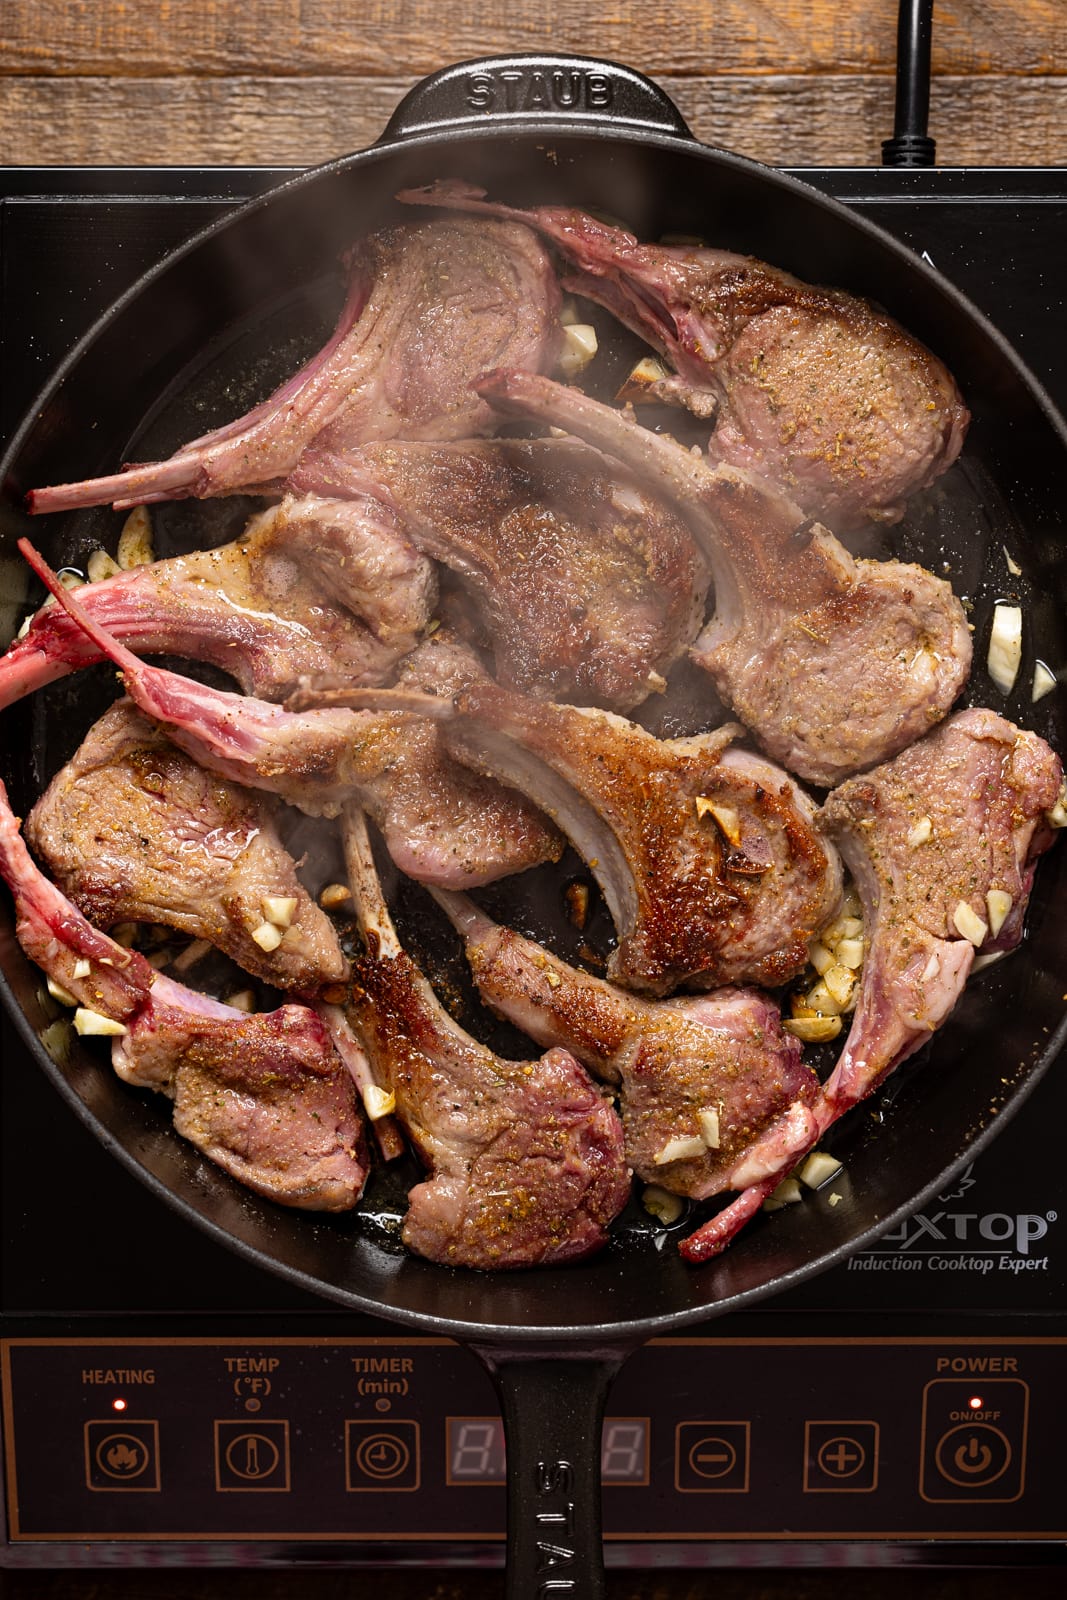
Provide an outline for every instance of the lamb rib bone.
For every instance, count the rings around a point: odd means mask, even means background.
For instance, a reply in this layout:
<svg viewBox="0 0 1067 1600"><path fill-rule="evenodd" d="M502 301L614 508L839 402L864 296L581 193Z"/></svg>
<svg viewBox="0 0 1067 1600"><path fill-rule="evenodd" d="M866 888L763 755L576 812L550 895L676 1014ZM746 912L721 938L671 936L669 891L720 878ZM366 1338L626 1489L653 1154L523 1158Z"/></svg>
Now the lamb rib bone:
<svg viewBox="0 0 1067 1600"><path fill-rule="evenodd" d="M347 698L361 704L406 706L445 723L449 748L479 771L496 776L528 795L558 824L598 879L619 938L608 965L608 976L627 987L660 995L682 984L698 988L747 981L773 986L786 982L806 966L808 942L837 907L842 892L838 853L814 828L815 805L785 772L747 750L728 748L744 730L732 725L686 739L661 740L611 712L531 701L480 678L448 700L396 690L352 691Z"/></svg>
<svg viewBox="0 0 1067 1600"><path fill-rule="evenodd" d="M120 668L129 696L146 716L164 726L172 742L209 770L246 787L270 791L310 815L336 816L346 800L358 795L379 822L397 866L417 879L457 888L470 887L559 856L563 842L530 803L502 788L481 783L446 755L432 723L396 710L382 715L329 708L296 714L252 697L215 690L163 669L146 665L99 626L58 581L27 540L18 546L35 572L102 653Z"/></svg>
<svg viewBox="0 0 1067 1600"><path fill-rule="evenodd" d="M609 1225L629 1197L620 1120L568 1051L553 1048L536 1062L507 1062L473 1039L449 1017L419 969L401 947L382 895L363 816L356 807L347 807L344 821L346 856L366 953L354 958L349 1013L380 1082L395 1094L397 1113L431 1174L411 1191L402 1237L414 1252L444 1264L486 1268L520 1267L579 1259L604 1246Z"/></svg>
<svg viewBox="0 0 1067 1600"><path fill-rule="evenodd" d="M525 211L485 202L482 191L459 182L401 193L408 203L451 206L479 214L520 220L544 233L576 270L563 286L604 306L673 363L675 374L650 384L646 397L686 406L698 416L718 418L708 446L709 459L756 471L778 484L807 512L840 529L871 519L898 521L908 495L930 484L957 460L970 418L955 382L939 359L881 309L845 291L815 287L755 258L691 245L643 245L629 234L574 209L544 206Z"/></svg>
<svg viewBox="0 0 1067 1600"><path fill-rule="evenodd" d="M233 675L245 692L267 699L281 698L301 675L338 672L360 683L382 683L397 660L412 649L430 621L437 591L433 564L413 548L386 507L368 500L328 500L312 495L287 499L254 518L238 539L215 549L164 559L81 587L78 603L116 638L138 653L165 653L207 662ZM35 614L28 630L0 659L0 707L103 657L63 609L49 603Z"/></svg>
<svg viewBox="0 0 1067 1600"><path fill-rule="evenodd" d="M286 475L310 445L334 451L383 437L465 437L490 430L492 413L470 388L470 379L500 361L546 368L555 360L559 338L559 288L548 259L533 233L522 225L463 218L428 226L390 228L361 240L348 255L349 287L335 331L323 349L265 401L242 418L188 443L167 461L130 466L110 476L30 491L27 503L34 514L112 502L117 508L166 499L230 494Z"/></svg>
<svg viewBox="0 0 1067 1600"><path fill-rule="evenodd" d="M755 1174L787 1173L810 1147L817 1131L812 1109L820 1087L814 1073L802 1064L800 1042L781 1029L778 1007L758 990L726 988L707 995L651 1001L624 993L603 980L573 968L535 942L496 924L466 896L438 890L432 892L463 938L477 987L485 1003L543 1045L568 1048L599 1079L618 1086L627 1158L640 1180L698 1200L750 1185Z"/></svg>
<svg viewBox="0 0 1067 1600"><path fill-rule="evenodd" d="M155 971L139 953L124 949L92 925L33 864L0 782L0 872L15 898L17 938L26 955L81 1007L126 1029L113 1037L112 1058L116 1071L130 1083L162 1092L174 1101L174 1129L234 1178L279 1203L303 1209L348 1210L357 1202L365 1180L368 1160L352 1082L317 1014L303 1006L287 1004L270 1013L247 1014L203 996Z"/></svg>
<svg viewBox="0 0 1067 1600"><path fill-rule="evenodd" d="M56 775L25 821L26 841L60 888L95 925L110 929L120 922L163 923L226 952L247 971L279 988L309 993L346 977L348 968L332 925L299 881L294 862L279 835L272 806L265 797L211 775L177 748L126 700L120 700L93 726L70 762ZM267 913L281 901L287 914L274 930ZM262 943L264 927L274 936Z"/></svg>
<svg viewBox="0 0 1067 1600"><path fill-rule="evenodd" d="M681 516L648 494L625 468L576 439L502 440L449 443L390 441L339 456L309 451L285 483L290 490L328 494L371 493L388 498L416 547L456 572L493 644L496 680L536 696L627 711L647 696L691 644L703 620L708 575L703 558Z"/></svg>
<svg viewBox="0 0 1067 1600"><path fill-rule="evenodd" d="M641 481L681 510L710 562L716 597L715 616L690 653L711 674L720 693L771 756L808 781L827 787L894 754L945 715L968 678L972 647L965 612L947 584L915 564L854 559L827 529L807 523L799 507L753 475L728 467L709 467L702 459L572 388L522 373L498 371L479 380L478 389L508 414L533 417L565 427L630 466Z"/></svg>
<svg viewBox="0 0 1067 1600"><path fill-rule="evenodd" d="M819 1136L876 1087L946 1021L961 994L978 949L1008 949L1018 943L1036 860L1054 837L1043 816L1056 802L1062 781L1061 763L1045 742L984 708L959 712L925 738L873 772L850 780L831 793L820 813L820 824L837 841L863 900L867 941L860 995L844 1050L814 1109ZM682 1254L695 1263L721 1251L732 1223L754 1212L777 1181L773 1178L742 1195L736 1203L682 1243ZM1004 920L996 935L989 929L990 896Z"/></svg>

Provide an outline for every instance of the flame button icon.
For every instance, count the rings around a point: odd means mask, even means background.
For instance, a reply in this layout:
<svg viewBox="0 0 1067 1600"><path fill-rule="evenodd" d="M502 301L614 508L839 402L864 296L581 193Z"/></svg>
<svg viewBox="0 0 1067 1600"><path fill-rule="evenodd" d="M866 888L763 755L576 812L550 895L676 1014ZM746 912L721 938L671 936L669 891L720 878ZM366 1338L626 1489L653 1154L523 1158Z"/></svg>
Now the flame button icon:
<svg viewBox="0 0 1067 1600"><path fill-rule="evenodd" d="M113 1419L86 1422L85 1430L86 1483L89 1489L97 1491L131 1490L158 1491L160 1487L157 1423L153 1420L123 1421L121 1428L117 1428Z"/></svg>

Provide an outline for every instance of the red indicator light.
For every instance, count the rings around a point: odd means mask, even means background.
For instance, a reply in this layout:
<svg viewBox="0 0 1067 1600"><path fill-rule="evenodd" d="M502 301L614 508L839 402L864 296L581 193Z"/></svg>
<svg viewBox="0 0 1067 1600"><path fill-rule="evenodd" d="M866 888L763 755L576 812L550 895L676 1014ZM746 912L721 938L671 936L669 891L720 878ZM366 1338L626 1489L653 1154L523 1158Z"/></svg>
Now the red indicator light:
<svg viewBox="0 0 1067 1600"><path fill-rule="evenodd" d="M124 1411L127 1407L127 1403L125 1399L121 1398L115 1398L112 1403L112 1408L116 1411Z"/></svg>
<svg viewBox="0 0 1067 1600"><path fill-rule="evenodd" d="M976 1410L981 1408L983 1403L981 1395L972 1395L969 1399L968 1403L971 1408Z"/></svg>

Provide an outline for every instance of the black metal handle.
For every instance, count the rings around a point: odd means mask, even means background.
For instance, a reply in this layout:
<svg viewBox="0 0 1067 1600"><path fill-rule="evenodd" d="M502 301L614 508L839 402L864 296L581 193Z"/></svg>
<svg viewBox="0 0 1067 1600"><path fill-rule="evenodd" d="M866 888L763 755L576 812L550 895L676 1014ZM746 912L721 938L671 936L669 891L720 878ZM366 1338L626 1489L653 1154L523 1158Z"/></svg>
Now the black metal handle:
<svg viewBox="0 0 1067 1600"><path fill-rule="evenodd" d="M935 141L928 136L933 0L900 0L898 20L895 115L893 137L882 142L882 165L905 168L932 167L935 163Z"/></svg>
<svg viewBox="0 0 1067 1600"><path fill-rule="evenodd" d="M416 83L396 108L378 143L451 128L471 126L485 128L540 119L552 123L598 124L658 131L686 138L694 137L671 98L647 77L621 64L584 56L545 54L517 54L471 60L440 71Z"/></svg>
<svg viewBox="0 0 1067 1600"><path fill-rule="evenodd" d="M606 1398L615 1374L630 1348L548 1355L542 1350L474 1346L496 1384L504 1422L507 1462L507 1549L506 1600L604 1600L601 1498L601 1438Z"/></svg>

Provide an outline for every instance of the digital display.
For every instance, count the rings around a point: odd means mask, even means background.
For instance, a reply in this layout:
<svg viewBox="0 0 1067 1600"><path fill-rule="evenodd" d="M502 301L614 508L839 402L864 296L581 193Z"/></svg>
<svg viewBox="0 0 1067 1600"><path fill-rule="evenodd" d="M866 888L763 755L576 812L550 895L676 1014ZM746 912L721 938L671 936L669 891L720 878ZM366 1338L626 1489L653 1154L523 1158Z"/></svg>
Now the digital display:
<svg viewBox="0 0 1067 1600"><path fill-rule="evenodd" d="M503 1484L507 1476L503 1422L499 1417L451 1417L446 1419L447 1441L447 1483L451 1485L474 1484ZM604 1485L643 1485L648 1483L648 1452L649 1418L608 1418L603 1425L601 1453L601 1477Z"/></svg>

